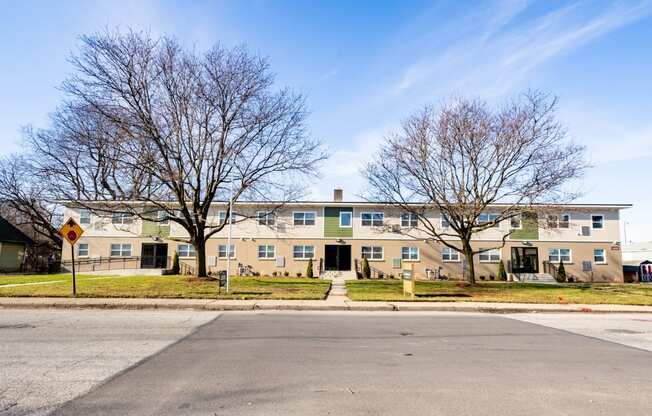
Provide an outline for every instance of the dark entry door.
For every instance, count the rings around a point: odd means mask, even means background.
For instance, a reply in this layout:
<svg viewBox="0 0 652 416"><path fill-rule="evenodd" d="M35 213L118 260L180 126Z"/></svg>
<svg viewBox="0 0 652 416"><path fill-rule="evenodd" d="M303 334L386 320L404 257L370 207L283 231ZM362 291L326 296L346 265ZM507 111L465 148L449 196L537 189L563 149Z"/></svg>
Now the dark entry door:
<svg viewBox="0 0 652 416"><path fill-rule="evenodd" d="M512 247L511 251L512 273L538 273L539 269L538 252L537 248L533 247Z"/></svg>
<svg viewBox="0 0 652 416"><path fill-rule="evenodd" d="M143 243L141 249L141 268L167 268L167 244L149 244Z"/></svg>
<svg viewBox="0 0 652 416"><path fill-rule="evenodd" d="M325 259L324 266L325 270L351 270L351 245L325 245Z"/></svg>

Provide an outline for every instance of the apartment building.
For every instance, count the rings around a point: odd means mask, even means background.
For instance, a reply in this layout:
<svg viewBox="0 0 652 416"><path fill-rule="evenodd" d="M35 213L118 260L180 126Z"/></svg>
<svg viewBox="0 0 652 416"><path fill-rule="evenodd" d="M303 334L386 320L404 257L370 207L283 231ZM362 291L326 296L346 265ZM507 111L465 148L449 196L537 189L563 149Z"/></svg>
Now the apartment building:
<svg viewBox="0 0 652 416"><path fill-rule="evenodd" d="M374 273L397 277L406 264L413 263L416 278L436 278L463 279L465 261L459 253L431 239L418 228L417 218L388 205L378 203L343 201L341 190L336 190L332 201L292 202L272 211L273 205L254 202L243 202L235 204L236 222L231 225L231 245L228 247L228 225L207 242L207 261L209 271L225 270L227 256L231 256L232 271L246 270L264 275L305 273L308 259L313 258L315 273L332 270L348 271L355 269L363 257L367 258ZM504 247L483 252L475 257L476 276L489 280L498 275L499 262L503 261L508 271L518 274L543 273L549 264L557 265L563 260L567 273L579 281L622 282L623 278L620 244L620 211L631 206L620 204L573 204L537 217L515 218L478 234L473 242L475 248L490 248L498 246L506 233L511 233ZM81 270L93 270L110 261L112 268L138 269L170 267L171 258L176 250L183 264L193 267L195 254L192 245L174 241L185 237L186 233L181 226L160 216L163 221L145 221L125 215L95 215L89 211L70 205L65 214L77 220L85 231L76 248ZM207 221L216 223L224 222L227 206L216 203ZM446 218L434 208L428 215L442 230L448 226ZM493 207L479 219L489 221L499 207ZM70 251L63 249L63 261L70 261Z"/></svg>

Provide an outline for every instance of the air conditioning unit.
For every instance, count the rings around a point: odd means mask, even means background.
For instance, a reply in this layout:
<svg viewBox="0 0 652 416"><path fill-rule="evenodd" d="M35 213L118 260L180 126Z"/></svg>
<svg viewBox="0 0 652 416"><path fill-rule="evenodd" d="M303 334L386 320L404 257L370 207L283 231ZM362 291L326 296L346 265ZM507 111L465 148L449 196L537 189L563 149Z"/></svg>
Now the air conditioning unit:
<svg viewBox="0 0 652 416"><path fill-rule="evenodd" d="M392 226L391 224L391 231L395 233L400 233L401 229L401 226L397 224L393 224Z"/></svg>
<svg viewBox="0 0 652 416"><path fill-rule="evenodd" d="M590 236L591 234L591 230L589 226L581 226L581 231L580 235L583 236Z"/></svg>
<svg viewBox="0 0 652 416"><path fill-rule="evenodd" d="M208 256L207 259L207 265L210 267L215 267L217 264L217 257L215 256Z"/></svg>

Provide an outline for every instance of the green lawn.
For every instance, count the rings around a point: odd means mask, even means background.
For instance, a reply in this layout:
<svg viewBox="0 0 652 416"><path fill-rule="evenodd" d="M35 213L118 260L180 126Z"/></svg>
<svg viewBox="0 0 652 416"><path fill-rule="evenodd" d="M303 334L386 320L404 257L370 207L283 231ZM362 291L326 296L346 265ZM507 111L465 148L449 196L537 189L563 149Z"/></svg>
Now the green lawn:
<svg viewBox="0 0 652 416"><path fill-rule="evenodd" d="M527 284L492 282L483 282L471 287L463 283L451 282L416 282L416 294L415 301L468 301L491 302L528 303L562 303L652 305L652 285L638 284L566 284L561 286L537 284ZM413 300L402 295L402 281L381 280L347 281L347 289L349 298L358 301L408 301Z"/></svg>
<svg viewBox="0 0 652 416"><path fill-rule="evenodd" d="M197 280L184 276L106 276L78 275L77 280L77 297L118 297L143 298L218 298L218 285L216 281ZM330 282L317 279L275 277L232 277L230 294L225 294L223 287L219 299L324 299L330 287ZM9 276L0 276L0 296L25 297L71 297L71 284L72 279L70 274L60 274L58 275ZM65 280L61 282L48 284L7 287L1 286L13 283L24 283L50 281Z"/></svg>

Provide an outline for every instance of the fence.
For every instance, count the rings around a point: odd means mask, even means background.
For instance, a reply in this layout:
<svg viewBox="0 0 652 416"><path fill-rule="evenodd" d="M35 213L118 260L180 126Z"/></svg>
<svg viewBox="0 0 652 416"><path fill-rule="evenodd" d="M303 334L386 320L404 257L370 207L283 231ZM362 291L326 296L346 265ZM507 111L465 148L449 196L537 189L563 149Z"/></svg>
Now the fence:
<svg viewBox="0 0 652 416"><path fill-rule="evenodd" d="M131 256L129 257L92 257L75 259L75 268L77 272L86 272L148 268L158 268L167 269L171 267L171 257L161 258L163 257L147 256L143 257L139 256ZM62 269L72 270L72 260L66 260L61 262ZM155 265L160 267L152 267Z"/></svg>

